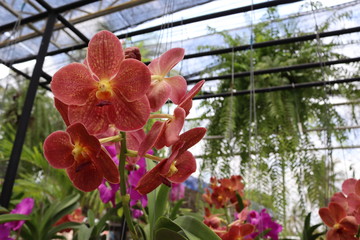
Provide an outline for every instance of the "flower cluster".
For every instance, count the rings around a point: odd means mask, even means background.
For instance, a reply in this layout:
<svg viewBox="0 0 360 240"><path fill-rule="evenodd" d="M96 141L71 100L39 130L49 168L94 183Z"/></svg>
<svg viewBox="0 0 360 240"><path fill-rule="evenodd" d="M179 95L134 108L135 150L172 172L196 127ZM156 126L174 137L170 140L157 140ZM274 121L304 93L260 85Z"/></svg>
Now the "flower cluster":
<svg viewBox="0 0 360 240"><path fill-rule="evenodd" d="M360 181L353 178L351 178L344 181L342 185L342 192L335 193L332 197L327 207L321 208L319 210L319 214L324 223L330 228L327 233L326 238L328 240L342 239L353 240L358 240L358 237L354 236L358 234L358 230L360 225Z"/></svg>
<svg viewBox="0 0 360 240"><path fill-rule="evenodd" d="M3 224L0 224L0 239L7 240L11 240L13 239L8 236L10 236L11 230L16 231L20 230L22 226L25 222L25 220L20 220L22 221L17 221L7 222ZM31 198L24 198L20 203L16 205L16 207L9 213L12 214L22 214L27 215L31 214L32 210L34 206L34 200Z"/></svg>
<svg viewBox="0 0 360 240"><path fill-rule="evenodd" d="M248 207L251 203L247 200L243 200L244 194L244 184L240 175L222 179L217 179L213 176L210 180L210 189L206 188L203 197L204 201L208 204L210 208L205 207L204 223L209 227L223 240L246 239L256 239L258 235L267 232L263 236L263 238L277 240L279 234L282 230L282 226L274 221L264 208L261 212L253 211L249 211ZM223 209L226 216L224 219L220 213L215 214L211 213L211 208L215 209ZM230 219L229 212L234 209L237 213L234 220ZM242 203L237 202L240 196Z"/></svg>
<svg viewBox="0 0 360 240"><path fill-rule="evenodd" d="M213 206L218 209L223 208L231 204L236 207L238 212L240 212L239 207L238 201L236 195L237 194L242 197L244 196L244 186L245 186L242 182L242 177L238 175L234 176L229 177L231 178L218 179L213 176L210 180L210 189L206 188L204 193L202 197L203 197L204 201L208 203L211 207ZM249 202L243 199L243 205L248 207Z"/></svg>
<svg viewBox="0 0 360 240"><path fill-rule="evenodd" d="M44 154L50 165L56 168L65 169L74 186L83 191L91 191L99 188L103 201L114 201L114 194L118 189L120 178L117 165L113 160L113 156L105 146L109 142L117 142L122 141L120 132L126 132L126 153L127 169L133 170L140 165L138 160L144 157L157 161L157 165L146 174L142 169L141 178L130 188L143 195L149 193L162 183L169 185L184 182L196 169L195 157L187 150L201 140L205 134L206 129L201 127L195 128L181 134L185 119L192 106L192 99L200 90L205 81L199 81L188 93L186 80L181 76L168 76L173 67L184 58L184 49L180 48L171 49L152 61L148 66L141 62L141 55L138 48L133 47L123 50L121 42L115 35L108 31L101 31L94 36L89 43L86 58L83 63L72 63L62 68L54 74L51 84L51 88L55 98L55 106L60 113L67 127L66 131L57 131L49 135L44 143ZM169 98L176 106L173 114L161 114L157 113ZM161 158L147 153L153 148L159 150L165 147L171 148L168 158ZM159 119L151 126L151 130L146 134L143 129L150 119Z"/></svg>

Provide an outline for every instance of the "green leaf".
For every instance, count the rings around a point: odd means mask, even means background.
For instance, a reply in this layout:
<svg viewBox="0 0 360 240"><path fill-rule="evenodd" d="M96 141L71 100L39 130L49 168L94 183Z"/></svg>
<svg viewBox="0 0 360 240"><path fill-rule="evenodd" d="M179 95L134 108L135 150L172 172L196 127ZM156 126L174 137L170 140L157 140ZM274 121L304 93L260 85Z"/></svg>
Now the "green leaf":
<svg viewBox="0 0 360 240"><path fill-rule="evenodd" d="M156 189L154 190L148 194L147 193L148 203L148 209L149 213L148 215L149 223L150 235L150 239L153 239L153 231L156 220L155 217L156 201L156 191L157 191ZM155 163L151 160L146 158L147 168L148 171L152 169L155 165Z"/></svg>
<svg viewBox="0 0 360 240"><path fill-rule="evenodd" d="M176 202L170 213L169 218L173 220L174 219L175 219L183 202L184 202L184 199L180 199L180 200Z"/></svg>
<svg viewBox="0 0 360 240"><path fill-rule="evenodd" d="M158 229L163 228L167 228L177 232L180 231L182 231L182 228L174 222L168 218L166 217L161 217L156 221L155 228L154 226L155 232Z"/></svg>
<svg viewBox="0 0 360 240"><path fill-rule="evenodd" d="M190 240L196 239L205 240L220 240L220 239L210 228L200 221L195 218L188 216L181 216L174 220L174 223L178 224L184 231L187 236L188 236Z"/></svg>
<svg viewBox="0 0 360 240"><path fill-rule="evenodd" d="M2 214L4 215L0 215L0 223L4 223L13 221L28 220L30 219L30 216L22 214Z"/></svg>
<svg viewBox="0 0 360 240"><path fill-rule="evenodd" d="M164 215L165 210L167 206L168 200L168 194L170 190L171 189L167 186L163 184L160 187L158 192L157 193L156 202L155 213L154 211L155 216L154 217L156 222L159 217Z"/></svg>
<svg viewBox="0 0 360 240"><path fill-rule="evenodd" d="M77 239L80 240L86 240L90 239L91 235L93 231L93 227L88 228L86 225L82 225L79 229L77 233Z"/></svg>
<svg viewBox="0 0 360 240"><path fill-rule="evenodd" d="M238 193L236 193L236 197L238 202L239 208L239 212L241 212L244 208L244 206L242 198Z"/></svg>
<svg viewBox="0 0 360 240"><path fill-rule="evenodd" d="M161 228L157 230L156 229L154 236L155 234L155 240L162 240L166 239L177 240L187 240L189 239L185 237L179 233L169 229L165 228Z"/></svg>
<svg viewBox="0 0 360 240"><path fill-rule="evenodd" d="M88 220L90 227L93 227L95 224L95 218L94 213L90 208L87 213Z"/></svg>
<svg viewBox="0 0 360 240"><path fill-rule="evenodd" d="M75 229L80 228L83 224L75 222L65 222L65 223L55 226L47 233L47 239L51 239L58 236L55 236L57 232L59 232L65 229Z"/></svg>
<svg viewBox="0 0 360 240"><path fill-rule="evenodd" d="M5 208L0 206L0 213L8 213L9 211L9 210Z"/></svg>
<svg viewBox="0 0 360 240"><path fill-rule="evenodd" d="M117 212L117 211L122 205L122 203L120 202L113 208L109 209L106 213L99 221L94 227L94 229L92 233L92 236L99 236L100 234L103 230L106 224L106 221Z"/></svg>

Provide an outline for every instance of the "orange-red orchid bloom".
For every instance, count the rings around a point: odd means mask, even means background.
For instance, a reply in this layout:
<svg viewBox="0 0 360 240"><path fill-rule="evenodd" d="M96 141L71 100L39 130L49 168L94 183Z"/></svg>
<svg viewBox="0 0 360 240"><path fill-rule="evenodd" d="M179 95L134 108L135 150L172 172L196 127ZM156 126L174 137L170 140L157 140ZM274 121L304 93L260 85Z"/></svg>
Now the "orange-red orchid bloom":
<svg viewBox="0 0 360 240"><path fill-rule="evenodd" d="M355 217L351 216L347 216L344 208L340 204L333 202L331 202L328 207L320 208L319 214L323 221L330 229L326 234L327 240L357 240L356 236L358 229L358 225L356 222Z"/></svg>
<svg viewBox="0 0 360 240"><path fill-rule="evenodd" d="M84 64L78 63L72 63L62 68L54 74L51 84L51 87L55 97L67 107L67 119L69 124L80 122L86 127L91 134L98 134L106 131L111 123L120 131L131 131L139 129L143 127L147 121L150 113L150 108L146 93L150 86L151 79L150 72L145 64L135 59L125 59L124 52L121 44L115 35L108 31L101 31L94 36L89 43L86 60ZM63 105L60 109L66 109Z"/></svg>
<svg viewBox="0 0 360 240"><path fill-rule="evenodd" d="M162 183L168 184L173 183L181 183L185 181L196 169L196 162L194 156L187 150L201 140L206 133L206 129L199 127L190 130L180 135L179 139L172 147L172 152L169 158L164 159L151 170L144 175L140 180L136 188L137 191L142 194L146 194L152 191Z"/></svg>
<svg viewBox="0 0 360 240"><path fill-rule="evenodd" d="M255 230L255 226L251 224L243 224L239 225L232 225L227 233L221 237L222 239L223 240L249 240L253 239L249 236Z"/></svg>
<svg viewBox="0 0 360 240"><path fill-rule="evenodd" d="M85 128L81 123L76 123L71 125L64 131L58 131L54 132L47 137L44 143L44 154L50 165L54 167L54 168L65 169L74 186L81 190L86 192L94 190L99 186L105 177L110 183L119 183L120 179L117 167L105 149L100 144L97 138L89 134Z"/></svg>
<svg viewBox="0 0 360 240"><path fill-rule="evenodd" d="M181 99L183 98L186 92L187 86L186 80L180 75L171 77L166 77L170 70L183 59L184 55L184 49L180 48L173 48L163 54L158 58L154 59L148 66L151 73L151 85L147 95L150 103L151 111L154 112L158 111L165 103L169 98L176 104L179 104Z"/></svg>

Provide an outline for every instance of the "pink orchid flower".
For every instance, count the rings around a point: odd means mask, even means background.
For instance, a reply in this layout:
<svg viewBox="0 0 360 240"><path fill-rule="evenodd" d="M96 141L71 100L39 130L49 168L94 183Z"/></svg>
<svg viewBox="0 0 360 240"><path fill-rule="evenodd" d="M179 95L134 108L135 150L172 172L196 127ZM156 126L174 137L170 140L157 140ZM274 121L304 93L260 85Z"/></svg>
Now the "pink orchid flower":
<svg viewBox="0 0 360 240"><path fill-rule="evenodd" d="M162 183L169 185L172 183L181 183L185 181L196 169L196 162L194 156L187 150L193 146L202 139L206 132L206 129L199 127L190 130L180 135L179 140L172 146L171 153L170 157L163 160L141 178L136 188L137 191L141 194L146 194L152 191Z"/></svg>
<svg viewBox="0 0 360 240"><path fill-rule="evenodd" d="M120 182L119 173L115 164L105 149L106 148L101 147L100 143L96 137L89 134L84 126L80 123L71 124L65 131L58 131L54 132L47 137L44 143L44 154L50 165L54 167L54 168L65 169L74 186L81 190L86 192L94 190L100 185L104 177L110 182L115 184Z"/></svg>
<svg viewBox="0 0 360 240"><path fill-rule="evenodd" d="M125 59L121 44L115 35L107 31L101 31L92 38L89 44L85 64L77 63L72 63L62 68L54 74L51 84L51 87L55 97L62 103L61 108L63 112L67 112L67 119L69 124L80 122L86 127L91 134L98 134L106 131L111 123L120 131L131 131L139 129L143 127L147 121L150 113L150 108L146 93L149 88L151 80L150 73L146 65L139 61L134 59Z"/></svg>
<svg viewBox="0 0 360 240"><path fill-rule="evenodd" d="M182 60L184 56L184 49L180 48L173 48L163 54L158 58L154 59L148 66L151 73L151 85L147 95L150 103L151 111L154 112L158 111L165 103L169 98L176 104L180 103L181 99L182 99L186 92L187 84L185 79L181 75L170 77L166 77L166 76L174 66Z"/></svg>

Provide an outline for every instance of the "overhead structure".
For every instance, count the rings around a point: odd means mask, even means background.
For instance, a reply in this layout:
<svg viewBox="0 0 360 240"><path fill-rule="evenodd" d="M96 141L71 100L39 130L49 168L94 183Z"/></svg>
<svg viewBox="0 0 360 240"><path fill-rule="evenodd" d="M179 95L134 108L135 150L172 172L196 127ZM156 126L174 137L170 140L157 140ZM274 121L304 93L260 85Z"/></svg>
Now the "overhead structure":
<svg viewBox="0 0 360 240"><path fill-rule="evenodd" d="M222 0L115 0L110 1L86 0L47 1L41 0L5 0L0 2L0 62L10 68L16 73L30 80L30 84L7 170L0 198L0 205L7 207L9 202L25 137L26 131L38 85L50 91L49 85L52 76L57 69L73 61L81 61L90 38L99 30L106 29L113 32L122 40L138 43L143 42L150 47L159 47L168 48L175 42L186 50L187 54L182 69L187 78L189 84L193 84L202 79L200 72L201 67L212 62L211 56L236 51L242 51L305 41L315 41L344 36L344 51L354 46L359 47L360 25L352 23L360 23L360 0L348 1L342 4L319 8L313 11L304 10L300 12L296 11L309 1L303 0L288 0L256 1L253 5L251 1L232 1L233 4L219 7L199 8L203 6L220 6L211 4L218 3ZM281 9L281 19L286 22L296 18L303 19L315 13L320 22L336 11L343 12L353 10L353 20L351 24L324 32L320 31L313 26L307 35L301 35L285 36L276 40L260 42L253 42L250 38L249 42L240 46L227 47L214 35L209 33L205 26L212 26L210 21L216 22L215 26L232 34L237 33L246 35L251 27L246 17L251 13L260 15L274 7ZM204 78L208 82L255 75L266 74L344 64L358 63L360 59L360 52L353 51L347 59L340 59L289 66L281 66L270 69L257 69L253 72L242 72L231 75L219 76ZM274 86L264 89L254 89L253 93L258 93L359 81L358 77L280 86ZM198 99L232 96L251 93L248 89L232 93L216 93L212 92L196 97ZM199 51L198 47L210 38L221 46L216 51ZM190 9L204 9L200 11L184 12ZM20 67L19 63L28 65L27 69ZM259 21L272 21L263 19L259 16ZM27 74L24 70L30 70L31 74ZM229 20L232 24L223 24ZM304 26L310 27L303 21ZM154 52L155 57L159 52Z"/></svg>

